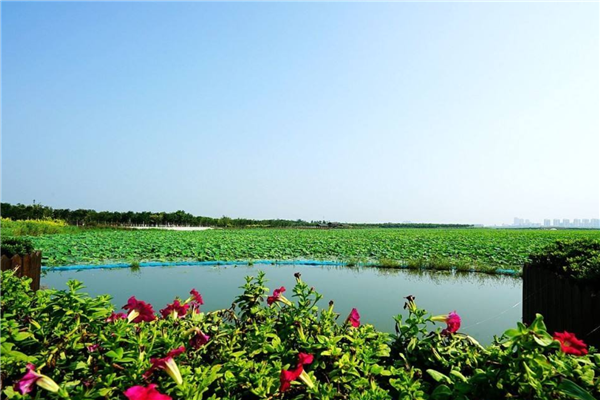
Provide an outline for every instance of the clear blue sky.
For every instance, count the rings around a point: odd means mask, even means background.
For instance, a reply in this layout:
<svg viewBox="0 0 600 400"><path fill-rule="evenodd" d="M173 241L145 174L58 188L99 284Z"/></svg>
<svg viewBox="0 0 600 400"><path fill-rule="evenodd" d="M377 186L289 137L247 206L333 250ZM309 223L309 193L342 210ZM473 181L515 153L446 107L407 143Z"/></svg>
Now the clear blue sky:
<svg viewBox="0 0 600 400"><path fill-rule="evenodd" d="M511 222L514 216L536 220L544 218L598 218L600 189L599 10L598 3L345 3L341 4L289 3L2 3L2 201L31 203L33 199L56 208L92 208L100 210L185 210L198 215L261 218L320 219L348 221L397 221L487 223Z"/></svg>

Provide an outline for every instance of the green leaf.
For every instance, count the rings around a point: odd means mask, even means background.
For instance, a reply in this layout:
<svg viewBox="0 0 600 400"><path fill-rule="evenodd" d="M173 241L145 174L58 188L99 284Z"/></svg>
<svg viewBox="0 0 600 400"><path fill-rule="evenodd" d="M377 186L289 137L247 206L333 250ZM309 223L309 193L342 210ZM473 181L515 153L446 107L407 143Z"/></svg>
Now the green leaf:
<svg viewBox="0 0 600 400"><path fill-rule="evenodd" d="M575 383L565 378L560 384L558 388L560 392L570 397L582 400L595 400L593 396L588 392Z"/></svg>
<svg viewBox="0 0 600 400"><path fill-rule="evenodd" d="M437 382L444 381L448 383L452 383L452 382L449 377L437 371L432 369L429 369L425 371Z"/></svg>
<svg viewBox="0 0 600 400"><path fill-rule="evenodd" d="M124 352L123 348L119 348L115 350L112 350L106 353L106 356L112 358L117 359L121 359L123 356Z"/></svg>
<svg viewBox="0 0 600 400"><path fill-rule="evenodd" d="M445 399L449 398L452 394L452 390L446 385L442 384L442 385L436 387L432 394L431 398L436 400L439 399Z"/></svg>
<svg viewBox="0 0 600 400"><path fill-rule="evenodd" d="M554 339L548 334L544 332L544 333L539 336L534 334L533 337L534 341L540 345L544 347L546 347L550 345L554 342Z"/></svg>
<svg viewBox="0 0 600 400"><path fill-rule="evenodd" d="M504 336L513 339L517 337L522 335L521 331L517 329L509 329L504 332Z"/></svg>
<svg viewBox="0 0 600 400"><path fill-rule="evenodd" d="M28 332L19 332L13 336L14 340L18 342L22 341L28 338L34 336L30 333Z"/></svg>

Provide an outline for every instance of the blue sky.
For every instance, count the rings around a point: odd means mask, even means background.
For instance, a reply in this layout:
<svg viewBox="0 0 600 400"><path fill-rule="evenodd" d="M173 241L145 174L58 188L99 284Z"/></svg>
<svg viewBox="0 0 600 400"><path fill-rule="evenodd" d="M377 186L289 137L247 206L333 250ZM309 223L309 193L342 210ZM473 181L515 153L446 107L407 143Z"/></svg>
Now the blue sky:
<svg viewBox="0 0 600 400"><path fill-rule="evenodd" d="M401 221L483 223L511 222L514 216L536 220L547 218L598 218L600 197L599 4L595 3L275 3L2 3L2 201L31 203L33 199L56 208L92 208L100 210L185 210L198 215L261 218L320 219L350 221Z"/></svg>

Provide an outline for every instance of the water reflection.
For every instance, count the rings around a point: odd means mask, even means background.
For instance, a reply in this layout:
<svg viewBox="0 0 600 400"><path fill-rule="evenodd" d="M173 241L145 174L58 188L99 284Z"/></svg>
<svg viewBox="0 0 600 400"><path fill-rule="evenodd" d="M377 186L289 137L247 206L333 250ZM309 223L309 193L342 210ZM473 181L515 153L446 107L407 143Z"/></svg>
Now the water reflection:
<svg viewBox="0 0 600 400"><path fill-rule="evenodd" d="M372 323L379 329L394 332L393 315L406 314L402 307L406 295L414 295L419 306L434 314L441 314L456 310L463 319L464 330L484 343L489 343L494 334L500 334L521 319L521 306L514 306L521 301L521 279L511 276L464 272L360 267L257 264L253 265L240 264L227 266L185 266L142 268L137 271L128 269L65 271L48 272L42 279L42 285L62 289L69 278L83 281L91 295L110 294L116 307L122 306L130 295L151 302L157 310L177 296L186 298L191 288L196 288L202 293L206 303L204 309L211 310L228 307L239 292L245 276L264 271L271 287L286 286L289 290L295 284L294 273L300 272L304 280L324 296L319 305L326 308L329 300L335 300L335 310L344 317L354 307L358 308L365 323Z"/></svg>

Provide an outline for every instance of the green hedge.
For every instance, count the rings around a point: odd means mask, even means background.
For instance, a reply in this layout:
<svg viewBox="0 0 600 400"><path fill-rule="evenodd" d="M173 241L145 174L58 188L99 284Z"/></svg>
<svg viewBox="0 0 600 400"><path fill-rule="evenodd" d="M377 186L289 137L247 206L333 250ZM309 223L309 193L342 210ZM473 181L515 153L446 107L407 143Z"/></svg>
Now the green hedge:
<svg viewBox="0 0 600 400"><path fill-rule="evenodd" d="M527 266L546 269L571 278L578 281L589 283L595 286L600 286L600 241L591 239L578 239L574 240L559 240L536 253L532 254L526 264Z"/></svg>
<svg viewBox="0 0 600 400"><path fill-rule="evenodd" d="M11 257L15 255L19 255L21 256L32 253L34 249L33 243L28 239L24 238L8 237L6 238L2 237L1 244L1 255Z"/></svg>
<svg viewBox="0 0 600 400"><path fill-rule="evenodd" d="M405 314L396 316L396 334L377 331L372 325L360 323L360 316L355 312L348 316L336 314L333 302L320 307L321 296L297 275L297 284L283 295L282 289L272 292L266 287L264 273L248 279L230 309L208 312L196 312L201 302L194 291L160 311L163 316L156 316L147 304L130 299L131 306L140 310L140 314L114 316L109 296L91 297L81 293L82 284L71 280L67 291L47 290L31 292L26 280L20 280L9 271L2 273L1 332L2 397L9 399L124 399L127 392L129 399L207 399L356 399L360 400L459 399L570 399L590 400L600 398L600 355L567 334L553 338L546 330L542 317L538 316L530 326L519 323L485 348L460 330L460 320L456 314L433 317L408 298ZM24 396L18 392L27 382L27 378L36 380ZM135 396L144 391L147 396Z"/></svg>

